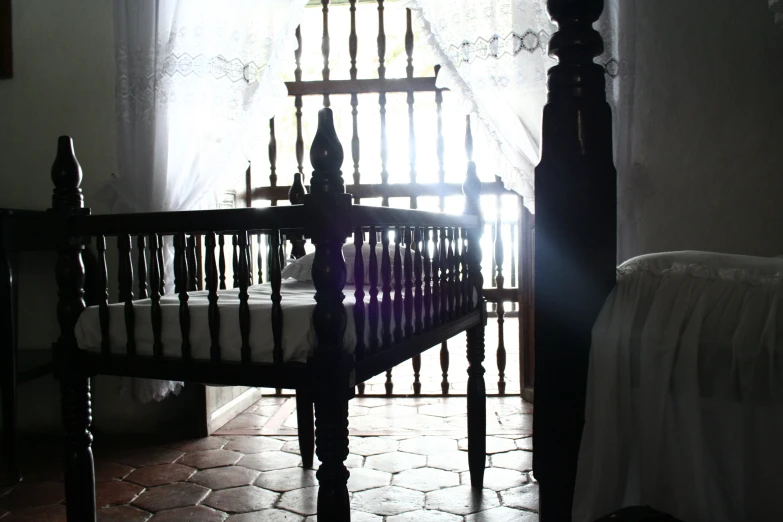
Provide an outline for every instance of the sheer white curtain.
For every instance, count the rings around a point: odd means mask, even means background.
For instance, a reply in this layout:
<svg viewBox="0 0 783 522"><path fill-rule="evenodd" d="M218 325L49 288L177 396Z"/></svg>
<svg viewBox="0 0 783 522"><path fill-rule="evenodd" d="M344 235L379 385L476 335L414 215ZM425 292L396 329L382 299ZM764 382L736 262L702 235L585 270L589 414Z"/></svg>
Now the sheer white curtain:
<svg viewBox="0 0 783 522"><path fill-rule="evenodd" d="M270 119L287 94L279 73L296 48L295 30L300 21L306 0L233 0L222 2L210 0L114 0L114 15L116 56L116 99L118 146L117 172L104 194L111 209L117 212L140 212L184 210L215 206L217 190L232 186L246 168L249 147L262 142ZM133 384L135 397L143 401L160 400L170 393L179 391L182 383L136 380ZM170 275L172 255L169 251L167 271ZM167 274L168 285L174 278Z"/></svg>
<svg viewBox="0 0 783 522"><path fill-rule="evenodd" d="M539 160L542 112L546 99L546 71L557 62L546 54L549 39L556 29L548 17L545 0L407 0L405 5L414 10L420 30L440 60L439 86L448 88L462 100L466 112L474 113L483 124L495 153L481 160L480 168L492 170L502 178L506 187L524 196L526 205L534 211L534 169ZM609 0L598 26L606 43L606 52L596 61L606 67L609 92L614 93L614 83L622 71L617 55L618 39L615 31L618 0Z"/></svg>

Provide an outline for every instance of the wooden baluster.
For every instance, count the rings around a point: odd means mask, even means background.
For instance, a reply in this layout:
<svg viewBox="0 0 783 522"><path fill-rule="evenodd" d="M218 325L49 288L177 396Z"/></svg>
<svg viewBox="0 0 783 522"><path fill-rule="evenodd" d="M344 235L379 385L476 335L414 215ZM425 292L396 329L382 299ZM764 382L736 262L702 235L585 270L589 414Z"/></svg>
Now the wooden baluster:
<svg viewBox="0 0 783 522"><path fill-rule="evenodd" d="M506 387L505 378L506 356L506 350L504 344L504 327L505 305L501 298L497 304L498 340L498 344L496 357L499 377L498 386L498 391L500 395L504 395ZM501 294L504 287L503 265L504 251L502 236L502 226L501 215L500 198L498 195L497 202L497 217L495 229L494 260L494 265L496 268L496 277L495 275L496 286Z"/></svg>
<svg viewBox="0 0 783 522"><path fill-rule="evenodd" d="M202 256L202 249L203 245L202 240L202 234L196 234L195 251L196 249L196 262L197 270L196 268L197 278L197 290L204 290L204 268Z"/></svg>
<svg viewBox="0 0 783 522"><path fill-rule="evenodd" d="M460 245L461 249L460 262L460 270L462 275L461 286L461 297L462 301L461 306L461 313L466 314L472 309L471 305L472 297L472 291L469 284L469 270L468 265L469 255L466 242L467 236L467 231L461 228L459 229L460 237Z"/></svg>
<svg viewBox="0 0 783 522"><path fill-rule="evenodd" d="M404 228L404 239L405 243L403 269L404 269L404 286L405 290L404 303L405 322L404 331L404 335L406 339L412 337L414 330L413 308L414 310L413 279L412 240L412 233L409 227Z"/></svg>
<svg viewBox="0 0 783 522"><path fill-rule="evenodd" d="M377 297L379 292L378 279L378 267L376 251L377 235L375 227L371 226L369 230L369 243L370 247L369 270L369 288L370 300L368 309L370 330L369 341L370 354L377 354L379 347L379 334L378 330L379 318L379 306Z"/></svg>
<svg viewBox="0 0 783 522"><path fill-rule="evenodd" d="M249 268L247 262L247 257L248 235L246 231L240 231L239 234L234 236L237 241L239 249L238 273L234 278L238 280L239 294L239 323L241 338L241 359L243 364L250 364L251 360L251 350L249 341L250 329L250 313L248 301L249 297L248 293L249 281Z"/></svg>
<svg viewBox="0 0 783 522"><path fill-rule="evenodd" d="M435 96L437 120L437 128L436 149L438 161L438 182L442 188L445 183L445 153L442 118L442 104L443 100L442 89L435 89ZM445 207L445 197L441 195L439 198L439 207L442 213ZM435 65L435 71L436 79L440 69L440 65Z"/></svg>
<svg viewBox="0 0 783 522"><path fill-rule="evenodd" d="M195 235L191 235L187 237L187 259L189 272L188 273L188 291L195 291L198 289L197 278L196 254Z"/></svg>
<svg viewBox="0 0 783 522"><path fill-rule="evenodd" d="M180 303L179 310L179 318L181 337L181 354L183 360L190 360L191 356L190 327L191 318L188 303L189 298L188 291L188 272L186 248L186 238L184 233L179 233L174 236L174 242L175 256L174 260L175 280L175 292L178 294Z"/></svg>
<svg viewBox="0 0 783 522"><path fill-rule="evenodd" d="M237 234L232 234L232 255L233 259L232 261L233 283L233 288L238 288L240 283L239 252L239 240Z"/></svg>
<svg viewBox="0 0 783 522"><path fill-rule="evenodd" d="M137 247L138 251L137 264L137 276L139 288L139 292L138 299L148 299L147 271L146 250L146 237L140 234L137 238Z"/></svg>
<svg viewBox="0 0 783 522"><path fill-rule="evenodd" d="M96 237L96 242L100 274L100 280L103 291L99 305L99 318L101 333L101 350L104 355L110 355L111 351L110 334L109 326L110 320L108 303L109 299L108 278L108 274L106 258L106 241L105 236L101 235Z"/></svg>
<svg viewBox="0 0 783 522"><path fill-rule="evenodd" d="M422 248L424 255L423 267L424 275L423 310L424 308L423 327L426 332L432 328L432 315L431 311L432 303L432 262L430 250L430 234L428 228L422 228Z"/></svg>
<svg viewBox="0 0 783 522"><path fill-rule="evenodd" d="M385 350L391 348L392 337L391 322L392 308L391 285L392 278L391 267L391 262L389 256L389 231L384 226L381 230L381 240L382 244L381 263L382 293L381 310L382 328L383 326L382 337L382 348Z"/></svg>
<svg viewBox="0 0 783 522"><path fill-rule="evenodd" d="M328 10L329 0L321 0L323 17L322 46L321 45L324 67L322 71L322 77L324 82L328 82L330 77L329 61L330 49L330 39L328 29ZM330 107L330 99L328 94L324 92L323 99L323 107Z"/></svg>
<svg viewBox="0 0 783 522"><path fill-rule="evenodd" d="M263 277L262 254L263 250L262 245L262 235L260 234L256 234L257 256L256 255L257 269L257 278L258 284L263 284Z"/></svg>
<svg viewBox="0 0 783 522"><path fill-rule="evenodd" d="M157 236L159 243L159 247L157 255L157 262L159 267L160 279L160 294L165 296L165 273L164 250L165 240L163 235L159 234Z"/></svg>
<svg viewBox="0 0 783 522"><path fill-rule="evenodd" d="M454 244L453 250L454 252L453 264L454 280L454 316L455 318L461 315L462 309L462 274L460 269L461 263L461 241L459 237L459 229L455 227L451 232Z"/></svg>
<svg viewBox="0 0 783 522"><path fill-rule="evenodd" d="M358 128L358 93L351 93L352 134L351 147L353 166L353 181L355 185L360 184L360 179L359 164L360 154ZM350 76L351 80L357 80L357 75L356 60L358 47L358 43L356 29L356 0L350 0L350 8L351 26L349 40L349 50L351 66L350 71ZM360 197L354 197L355 203L360 203Z"/></svg>
<svg viewBox="0 0 783 522"><path fill-rule="evenodd" d="M409 128L409 157L410 183L415 186L417 182L416 161L416 147L414 117L414 94L413 90L408 90L407 97ZM414 40L412 26L412 18L410 9L406 9L406 23L405 46L407 61L406 73L409 80L413 80L413 50ZM410 208L414 209L418 208L417 201L417 197L413 196L410 199Z"/></svg>
<svg viewBox="0 0 783 522"><path fill-rule="evenodd" d="M295 149L298 173L304 175L303 165L304 157L304 148L302 124L302 95L298 94L295 97L295 106L296 128L297 132L295 144ZM298 46L295 55L296 66L295 71L295 81L297 84L301 83L302 74L301 65L302 42L301 27L297 27L295 35L298 43Z"/></svg>
<svg viewBox="0 0 783 522"><path fill-rule="evenodd" d="M283 335L283 314L281 304L282 297L281 292L281 275L282 267L278 258L273 258L273 262L270 271L271 276L270 281L272 289L271 299L272 305L271 316L274 346L273 351L273 362L276 364L283 364L282 333ZM273 230L270 235L271 243L273 247L279 247L281 240L280 230Z"/></svg>
<svg viewBox="0 0 783 522"><path fill-rule="evenodd" d="M157 234L149 234L151 267L150 276L150 286L151 290L150 301L150 314L153 333L153 354L155 358L163 358L162 327L162 313L160 304L161 294L160 287L161 273L160 268L156 260L160 249L159 238Z"/></svg>
<svg viewBox="0 0 783 522"><path fill-rule="evenodd" d="M364 360L366 347L364 338L365 326L364 282L365 280L364 265L362 249L363 241L363 232L360 226L355 228L354 235L355 259L354 263L355 303L353 310L355 326L357 339L356 343L355 356L357 362ZM359 395L363 395L365 388L364 382L358 385Z"/></svg>
<svg viewBox="0 0 783 522"><path fill-rule="evenodd" d="M422 229L417 227L414 232L413 242L413 246L415 250L414 261L415 294L414 298L415 318L415 330L417 334L422 333L423 329L422 306L423 305L422 284L422 258L421 253ZM414 374L414 384L413 382L414 395L421 395L421 389L420 375L421 365L421 356L418 354L413 357L412 362Z"/></svg>
<svg viewBox="0 0 783 522"><path fill-rule="evenodd" d="M394 234L395 251L393 268L394 286L395 291L393 304L395 325L394 328L394 342L401 342L403 335L403 331L402 327L403 321L403 284L402 261L402 254L401 243L403 232L402 227L396 227Z"/></svg>
<svg viewBox="0 0 783 522"><path fill-rule="evenodd" d="M432 259L432 282L433 286L432 291L432 326L437 328L440 324L440 274L439 272L441 267L440 262L440 251L438 235L438 229L432 228L432 235L433 250Z"/></svg>
<svg viewBox="0 0 783 522"><path fill-rule="evenodd" d="M448 317L451 321L455 316L455 285L456 287L454 269L455 265L454 260L454 239L451 228L446 229L448 244L447 260L448 272L448 294L447 299Z"/></svg>
<svg viewBox="0 0 783 522"><path fill-rule="evenodd" d="M440 316L441 323L446 323L449 319L451 288L449 284L450 264L449 252L447 248L447 234L445 228L439 228L440 250L441 291Z"/></svg>
<svg viewBox="0 0 783 522"><path fill-rule="evenodd" d="M225 237L222 233L218 235L219 249L219 290L226 290L226 264L224 247L225 241Z"/></svg>
<svg viewBox="0 0 783 522"><path fill-rule="evenodd" d="M271 187L277 186L277 181L278 177L276 172L277 152L277 148L275 130L275 122L274 117L269 119L269 132L268 155L270 166L270 172L269 179Z"/></svg>
<svg viewBox="0 0 783 522"><path fill-rule="evenodd" d="M484 470L486 458L486 393L484 379L484 323L481 323L467 329L468 382L467 386L468 404L468 454L471 484L475 488L483 487ZM468 230L469 281L478 298L477 305L483 317L484 305L481 293L483 282L481 270L481 249L480 242L484 226L481 216L480 198L482 186L477 174L475 164L472 160L468 162L466 178L463 184L463 192L466 198L465 214L477 216L479 220L478 227ZM470 116L467 120L466 143L468 158L472 158L472 139L470 135Z"/></svg>
<svg viewBox="0 0 783 522"><path fill-rule="evenodd" d="M450 360L449 354L448 345L446 341L441 343L440 358L440 363L442 374L442 380L441 385L442 395L448 395L450 386L448 378L448 372Z"/></svg>
<svg viewBox="0 0 783 522"><path fill-rule="evenodd" d="M381 181L384 186L384 195L382 199L382 206L389 206L389 199L386 195L386 188L389 176L387 168L388 154L388 146L386 122L386 105L387 101L385 92L379 92L379 100L381 135ZM384 80L386 69L385 65L386 39L384 24L384 0L378 0L378 6L379 26L377 40L379 63L378 71L379 79Z"/></svg>
<svg viewBox="0 0 783 522"><path fill-rule="evenodd" d="M126 346L126 351L128 356L134 356L136 352L135 331L135 313L133 303L134 296L132 291L133 279L133 269L131 249L131 235L122 235L118 237L118 245L120 258L119 263L119 300L124 303L124 315L127 339Z"/></svg>
<svg viewBox="0 0 783 522"><path fill-rule="evenodd" d="M216 241L216 237L214 232L208 232L205 240L206 248L206 282L208 289L208 323L210 338L210 359L213 363L217 363L221 361L220 334L220 315L218 305L219 298L218 291L218 273L215 255Z"/></svg>

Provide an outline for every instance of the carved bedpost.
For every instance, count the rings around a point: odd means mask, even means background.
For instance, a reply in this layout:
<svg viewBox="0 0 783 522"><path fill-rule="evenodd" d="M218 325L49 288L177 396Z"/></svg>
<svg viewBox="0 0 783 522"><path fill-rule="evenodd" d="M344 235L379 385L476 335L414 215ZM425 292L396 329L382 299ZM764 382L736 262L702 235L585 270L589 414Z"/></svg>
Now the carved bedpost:
<svg viewBox="0 0 783 522"><path fill-rule="evenodd" d="M85 309L84 294L85 271L81 256L83 247L81 238L71 236L68 228L69 216L80 214L89 214L89 210L83 208L83 199L81 190L82 170L74 154L72 138L62 135L58 140L58 150L51 172L54 189L51 213L56 214L56 225L62 227L58 232L56 275L58 291L57 316L60 328L60 335L54 347L54 358L61 389L62 415L65 432L65 483L68 521L96 522L94 483L94 467L92 450L90 380L81 370L78 361L78 349L74 332L75 325L81 313Z"/></svg>
<svg viewBox="0 0 783 522"><path fill-rule="evenodd" d="M482 187L472 157L473 150L470 117L468 115L466 129L466 148L468 156L468 166L463 188L466 202L465 213L479 217L478 227L467 230L467 250L465 254L468 264L469 291L475 291L477 296L475 304L482 312L482 323L467 330L467 357L469 362L467 391L468 415L468 452L472 488L481 488L483 484L484 469L486 457L486 394L483 362L485 354L484 345L484 303L482 295L483 279L481 272L481 260L482 256L480 243L484 225L481 212L480 199Z"/></svg>
<svg viewBox="0 0 783 522"><path fill-rule="evenodd" d="M592 61L603 51L602 39L592 26L602 12L604 0L548 0L548 11L560 28L549 41L549 53L559 59L559 64L551 68L548 75L548 102L544 110L541 161L535 172L536 209L535 292L535 362L534 473L540 484L540 515L542 522L570 521L578 454L584 418L585 389L592 325L615 282L616 252L616 173L613 163L611 111L605 97L604 69Z"/></svg>
<svg viewBox="0 0 783 522"><path fill-rule="evenodd" d="M310 150L310 160L314 169L311 181L311 193L304 198L308 227L306 234L310 236L316 249L311 272L315 291L316 306L313 315L313 326L316 338L312 377L314 385L316 440L316 453L321 462L317 475L319 482L318 505L319 521L350 521L350 509L347 485L349 474L344 462L348 454L348 402L353 392L353 361L343 355L343 339L347 318L343 302L346 271L342 245L351 234L351 196L346 194L341 170L343 150L335 131L331 109L325 108L319 111L318 128Z"/></svg>

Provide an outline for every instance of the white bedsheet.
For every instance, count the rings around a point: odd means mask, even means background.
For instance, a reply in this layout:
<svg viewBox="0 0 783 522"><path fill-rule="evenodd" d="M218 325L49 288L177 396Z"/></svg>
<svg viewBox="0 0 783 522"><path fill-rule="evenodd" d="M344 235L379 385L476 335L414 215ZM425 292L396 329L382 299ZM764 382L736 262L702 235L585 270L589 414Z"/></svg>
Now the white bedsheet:
<svg viewBox="0 0 783 522"><path fill-rule="evenodd" d="M618 282L594 325L587 390L586 421L581 446L573 513L575 522L590 522L626 505L649 505L688 522L783 521L783 504L780 493L783 477L783 260L696 252L675 252L637 257L618 268Z"/></svg>
<svg viewBox="0 0 783 522"><path fill-rule="evenodd" d="M315 335L310 324L315 305L312 281L300 282L286 278L281 285L283 321L282 345L284 362L306 362L315 345ZM248 290L251 320L250 333L251 358L253 362L273 362L273 341L271 323L271 287L269 283L251 286ZM241 361L241 340L238 315L239 306L238 289L219 290L220 330L220 344L223 361ZM209 359L211 343L207 316L208 306L208 291L189 292L189 307L191 319L191 352L194 359ZM181 358L181 339L179 321L179 300L177 295L165 295L161 299L163 353L165 357ZM134 300L136 352L140 355L152 355L153 336L151 322L151 300ZM74 331L81 350L101 351L101 332L97 307L89 307L81 315ZM124 304L109 305L109 334L112 353L124 355L127 338L124 317ZM347 323L343 349L352 354L356 343L356 332L353 312L355 287L347 284L344 290ZM366 309L365 330L365 343L369 344L369 317ZM369 304L368 286L364 286L365 304ZM383 329L379 318L379 335ZM392 327L396 324L392 313ZM382 302L382 293L377 298Z"/></svg>

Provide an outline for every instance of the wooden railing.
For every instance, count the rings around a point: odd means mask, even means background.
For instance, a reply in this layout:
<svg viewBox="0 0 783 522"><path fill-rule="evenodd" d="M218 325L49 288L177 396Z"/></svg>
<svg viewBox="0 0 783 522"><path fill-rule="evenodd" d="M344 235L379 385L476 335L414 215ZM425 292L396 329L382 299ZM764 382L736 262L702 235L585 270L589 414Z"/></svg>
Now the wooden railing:
<svg viewBox="0 0 783 522"><path fill-rule="evenodd" d="M386 34L384 0L377 0L378 26L377 38L378 78L363 79L358 77L357 63L358 39L356 29L356 0L348 0L347 6L330 6L329 0L322 0L320 4L323 23L320 41L323 64L320 80L306 81L302 79L302 28L296 30L298 45L294 58L294 80L286 83L293 104L296 132L294 147L296 157L297 183L305 179L302 110L304 97L322 96L322 105L328 108L334 95L350 95L351 117L351 155L343 170L351 172L353 184L345 186L357 204L364 199L379 198L386 208L391 198L409 198L408 208L417 209L420 197L438 197L440 211L445 211L446 197L462 196L462 185L446 182L443 105L445 89L435 87L439 67L435 66L435 77L414 77L414 36L411 11L406 9L404 46L406 65L404 78L386 78ZM519 322L519 375L510 379L519 381L520 391L532 386L533 365L532 342L532 269L533 219L517 195L518 214L509 219L498 211L495 220L485 226L485 234L491 238L494 248L485 248L483 266L491 268L490 277L485 277L485 293L490 319L498 322L498 344L495 354L497 373L497 395L507 395L509 372L505 325L507 317L516 316ZM405 93L408 117L408 167L410 183L389 184L389 147L387 131L387 95L391 93ZM377 107L380 124L380 183L361 183L360 154L363 146L358 116L360 95L378 93ZM437 183L418 183L417 152L416 119L425 116L414 111L416 96L434 96L436 131L433 141L437 157ZM247 170L245 202L249 206L260 200L268 200L272 206L288 203L290 187L278 185L278 139L273 118L269 124L269 185L260 187L253 179L254 170ZM329 32L330 9L347 8L350 12L350 33L347 38L350 61L350 79L330 80L330 59L332 36ZM459 240L446 233L435 240L432 266L435 270L440 263L449 263L456 254L450 245ZM440 395L455 394L449 379L451 356L448 343L444 341L439 352ZM482 183L482 194L495 199L496 208L500 210L502 197L510 194L497 176L494 181ZM287 241L298 256L304 254L302 237L284 239L274 250L282 264L289 255ZM421 372L435 372L434 368L422 368L421 356L416 356L412 362L413 376L412 395L422 395ZM263 282L262 260L267 267L272 251L258 236L256 241L258 282ZM470 117L466 117L465 150L468 159L472 161L473 145ZM395 383L390 369L385 376L383 396L395 396ZM448 299L446 295L438 294L439 285L445 287L448 281L432 281L432 299ZM511 237L511 263L506 265L504 235ZM401 396L412 393L397 386L396 393ZM363 384L358 386L358 395L368 395ZM268 252L264 260L261 251Z"/></svg>

